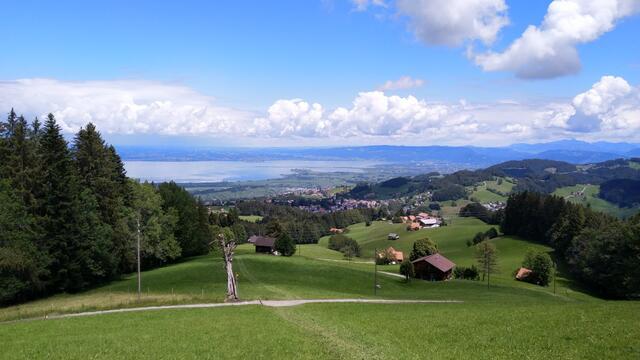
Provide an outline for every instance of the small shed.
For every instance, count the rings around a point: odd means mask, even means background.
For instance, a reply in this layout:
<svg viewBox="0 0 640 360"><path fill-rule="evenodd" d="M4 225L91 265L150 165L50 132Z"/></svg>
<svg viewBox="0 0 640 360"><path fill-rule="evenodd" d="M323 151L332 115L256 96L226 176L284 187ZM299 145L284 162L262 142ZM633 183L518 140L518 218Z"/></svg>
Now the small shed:
<svg viewBox="0 0 640 360"><path fill-rule="evenodd" d="M429 256L422 257L412 261L414 268L416 278L427 280L436 281L448 280L452 276L452 272L456 264L454 263L439 253L428 255Z"/></svg>
<svg viewBox="0 0 640 360"><path fill-rule="evenodd" d="M388 240L398 240L400 238L398 234L394 233L389 233L388 236Z"/></svg>
<svg viewBox="0 0 640 360"><path fill-rule="evenodd" d="M254 244L256 253L271 253L274 251L275 239L270 237L262 236L257 236L253 235L249 240L250 243Z"/></svg>

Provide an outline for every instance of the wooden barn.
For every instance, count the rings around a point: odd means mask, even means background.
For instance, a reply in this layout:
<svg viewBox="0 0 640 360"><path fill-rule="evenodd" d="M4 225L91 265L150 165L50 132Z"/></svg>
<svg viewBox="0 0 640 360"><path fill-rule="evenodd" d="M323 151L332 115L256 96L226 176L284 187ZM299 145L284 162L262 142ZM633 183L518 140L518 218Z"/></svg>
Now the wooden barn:
<svg viewBox="0 0 640 360"><path fill-rule="evenodd" d="M455 266L455 263L438 253L428 256L422 257L412 261L415 272L415 277L426 280L439 281L447 280L452 277L452 273Z"/></svg>
<svg viewBox="0 0 640 360"><path fill-rule="evenodd" d="M262 236L258 236L254 235L249 238L248 242L254 244L256 253L272 253L274 250L275 239L270 237Z"/></svg>

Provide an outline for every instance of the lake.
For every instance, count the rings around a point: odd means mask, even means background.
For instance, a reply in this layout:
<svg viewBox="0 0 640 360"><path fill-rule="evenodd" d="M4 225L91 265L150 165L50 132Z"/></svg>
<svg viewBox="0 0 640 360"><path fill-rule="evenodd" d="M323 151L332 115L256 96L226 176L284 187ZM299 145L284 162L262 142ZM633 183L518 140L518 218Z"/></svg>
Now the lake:
<svg viewBox="0 0 640 360"><path fill-rule="evenodd" d="M294 169L302 169L320 172L361 172L365 169L384 163L379 161L314 161L280 160L276 161L253 162L247 161L188 161L179 162L169 161L124 161L128 177L149 181L160 182L172 180L176 182L211 182L273 179L292 174Z"/></svg>

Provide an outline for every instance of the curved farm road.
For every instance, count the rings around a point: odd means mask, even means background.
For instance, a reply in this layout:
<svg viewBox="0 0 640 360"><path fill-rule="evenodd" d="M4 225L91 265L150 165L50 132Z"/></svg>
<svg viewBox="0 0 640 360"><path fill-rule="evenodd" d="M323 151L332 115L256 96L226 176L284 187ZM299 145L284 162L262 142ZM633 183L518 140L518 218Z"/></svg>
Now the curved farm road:
<svg viewBox="0 0 640 360"><path fill-rule="evenodd" d="M42 317L24 319L8 321L1 323L11 323L27 321L40 320L59 319L77 317L92 316L106 314L134 312L167 310L176 309L194 309L236 306L258 305L270 307L288 307L314 303L360 303L383 304L427 304L450 303L462 303L462 301L454 300L400 300L378 299L296 299L294 300L257 300L236 302L224 303L214 303L194 304L155 306L116 309L74 313L49 315Z"/></svg>

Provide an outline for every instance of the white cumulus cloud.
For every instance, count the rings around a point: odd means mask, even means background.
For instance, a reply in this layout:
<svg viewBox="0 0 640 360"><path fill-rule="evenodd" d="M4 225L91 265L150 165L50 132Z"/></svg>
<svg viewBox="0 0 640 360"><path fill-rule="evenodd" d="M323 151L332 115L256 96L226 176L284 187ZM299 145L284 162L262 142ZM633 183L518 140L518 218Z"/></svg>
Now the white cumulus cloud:
<svg viewBox="0 0 640 360"><path fill-rule="evenodd" d="M67 134L72 133L89 122L95 123L100 131L111 134L197 135L230 138L240 141L244 139L309 142L315 139L323 139L327 144L348 142L355 144L368 138L369 143L438 144L463 144L496 145L522 141L538 141L572 137L586 139L640 141L640 89L620 77L605 76L583 92L565 100L548 103L538 103L523 101L500 101L479 103L463 100L448 103L422 99L412 96L387 95L382 91L361 92L354 97L350 105L328 109L321 104L302 99L279 99L263 111L250 112L217 105L214 98L202 94L186 86L134 80L73 82L48 79L26 79L0 82L0 108L6 113L12 107L30 117L45 115L52 111Z"/></svg>
<svg viewBox="0 0 640 360"><path fill-rule="evenodd" d="M479 40L486 44L490 44L494 42L500 30L510 22L507 13L507 6L504 0L398 0L396 5L400 14L408 17L410 30L415 34L417 38L429 44L454 46L459 45L469 40Z"/></svg>
<svg viewBox="0 0 640 360"><path fill-rule="evenodd" d="M74 132L89 122L97 124L102 132L124 134L143 133L173 135L190 134L230 134L238 132L237 126L242 123L241 119L252 119L251 113L216 105L215 100L184 86L134 80L73 82L48 79L23 79L19 80L0 82L0 108L5 109L15 107L17 111L25 111L34 116L42 117L51 112L66 132Z"/></svg>
<svg viewBox="0 0 640 360"><path fill-rule="evenodd" d="M519 78L551 78L575 73L579 71L581 66L577 45L594 41L607 32L611 31L619 20L640 11L640 2L636 0L553 0L550 4L541 26L530 25L504 52L495 52L491 51L479 54L471 54L477 64L485 71L507 71L514 72Z"/></svg>

